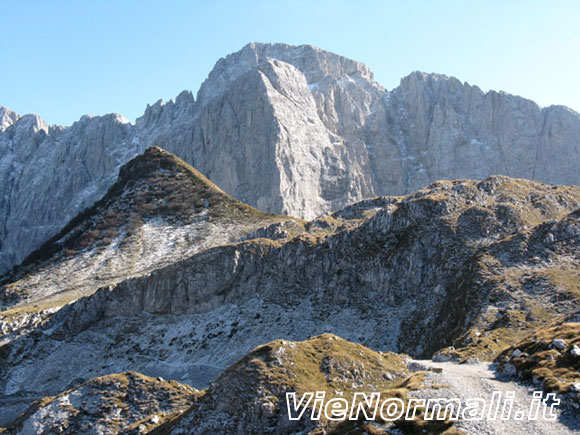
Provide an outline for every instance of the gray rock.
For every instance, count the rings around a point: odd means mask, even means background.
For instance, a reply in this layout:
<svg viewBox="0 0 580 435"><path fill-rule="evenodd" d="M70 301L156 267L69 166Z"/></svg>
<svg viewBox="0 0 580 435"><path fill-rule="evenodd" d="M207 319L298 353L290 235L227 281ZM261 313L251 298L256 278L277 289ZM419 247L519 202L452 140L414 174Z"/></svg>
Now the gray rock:
<svg viewBox="0 0 580 435"><path fill-rule="evenodd" d="M517 369L513 364L509 363L502 366L501 373L505 375L512 376L516 375L517 371Z"/></svg>
<svg viewBox="0 0 580 435"><path fill-rule="evenodd" d="M453 346L449 347L435 353L432 357L432 362L456 362L460 359L460 355L456 352Z"/></svg>
<svg viewBox="0 0 580 435"><path fill-rule="evenodd" d="M482 92L479 88L443 75L415 72L401 80L400 85L389 92L373 80L372 72L363 64L313 47L253 43L217 62L195 98L185 90L174 101L154 103L133 126L118 115L84 117L70 127L50 127L34 114L21 117L0 106L0 273L23 260L25 256L58 231L71 218L102 196L113 182L120 166L151 145L161 146L187 160L228 193L263 210L310 218L368 197L406 194L439 179L473 178L482 179L494 173L560 184L580 184L577 167L580 145L580 116L562 105L540 108L532 101L500 92Z"/></svg>
<svg viewBox="0 0 580 435"><path fill-rule="evenodd" d="M551 346L551 347L555 348L559 350L564 350L568 347L567 346L566 342L562 339L556 339L552 341Z"/></svg>
<svg viewBox="0 0 580 435"><path fill-rule="evenodd" d="M512 352L511 358L516 358L522 355L522 352L518 349L517 349Z"/></svg>
<svg viewBox="0 0 580 435"><path fill-rule="evenodd" d="M84 117L70 127L47 126L37 115L28 115L15 119L3 132L0 128L0 224L0 273L23 260L25 256L58 231L77 214L97 201L115 181L120 167L139 152L139 146L132 142L133 126L120 115L113 114L100 117Z"/></svg>

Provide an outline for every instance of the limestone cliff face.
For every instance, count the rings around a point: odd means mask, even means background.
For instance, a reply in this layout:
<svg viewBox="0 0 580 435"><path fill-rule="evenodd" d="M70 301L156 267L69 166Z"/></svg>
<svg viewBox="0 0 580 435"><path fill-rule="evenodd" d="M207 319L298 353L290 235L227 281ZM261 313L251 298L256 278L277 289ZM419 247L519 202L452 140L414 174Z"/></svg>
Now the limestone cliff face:
<svg viewBox="0 0 580 435"><path fill-rule="evenodd" d="M580 184L577 168L580 157L580 115L562 106L541 109L531 101L504 93L488 92L446 76L416 72L403 79L398 87L388 92L373 80L372 73L364 64L309 46L253 43L219 61L199 90L196 101L190 92L184 91L173 101L151 105L133 126L118 115L85 117L70 127L49 127L35 115L20 116L0 107L0 273L17 263L49 237L57 233L68 220L101 197L112 184L120 166L151 145L162 146L195 166L229 194L265 211L310 218L371 196L409 193L438 179L483 178L495 173L558 184Z"/></svg>
<svg viewBox="0 0 580 435"><path fill-rule="evenodd" d="M102 196L115 180L120 167L138 153L138 146L131 141L133 128L129 122L119 115L108 115L101 117L84 117L70 127L47 126L45 122L35 115L27 115L22 117L8 117L9 121L1 117L5 130L0 129L0 271L6 271L8 267L21 262L25 256L58 231L71 219L82 210L89 207Z"/></svg>
<svg viewBox="0 0 580 435"><path fill-rule="evenodd" d="M387 94L387 108L390 133L405 158L401 168L408 178L401 188L408 192L423 186L432 180L455 178L484 178L492 173L562 184L578 184L579 180L573 168L579 160L580 131L579 114L561 106L554 106L542 109L531 101L503 93L492 92L484 93L478 88L445 76L416 72L403 79L400 86ZM384 184L380 189L389 188Z"/></svg>

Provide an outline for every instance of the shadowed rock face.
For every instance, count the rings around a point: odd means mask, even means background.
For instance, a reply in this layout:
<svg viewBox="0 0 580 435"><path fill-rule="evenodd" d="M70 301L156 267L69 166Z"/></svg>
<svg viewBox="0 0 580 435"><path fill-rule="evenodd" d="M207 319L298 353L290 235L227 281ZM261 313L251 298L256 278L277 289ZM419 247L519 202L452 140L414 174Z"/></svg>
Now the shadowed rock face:
<svg viewBox="0 0 580 435"><path fill-rule="evenodd" d="M153 144L164 147L200 170L229 194L264 211L287 214L308 219L375 195L397 195L411 192L439 179L484 178L495 173L559 184L580 184L577 168L580 148L580 117L566 107L554 106L542 109L529 100L498 92L483 93L479 88L442 75L415 72L402 80L398 88L388 91L374 81L370 70L361 63L312 47L253 43L217 62L194 102L193 94L184 91L173 101L151 105L133 126L119 115L84 117L70 127L49 127L35 115L20 116L0 107L0 273L7 270L61 229L70 219L100 198L114 182L120 166Z"/></svg>

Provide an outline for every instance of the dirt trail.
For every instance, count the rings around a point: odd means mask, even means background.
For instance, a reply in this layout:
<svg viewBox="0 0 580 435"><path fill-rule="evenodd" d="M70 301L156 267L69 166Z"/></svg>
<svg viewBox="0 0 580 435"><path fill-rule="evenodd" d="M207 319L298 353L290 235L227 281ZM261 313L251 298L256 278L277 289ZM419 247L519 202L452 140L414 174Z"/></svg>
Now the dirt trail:
<svg viewBox="0 0 580 435"><path fill-rule="evenodd" d="M449 362L438 363L427 360L414 360L409 363L409 367L413 370L427 370L426 383L435 386L442 386L442 388L431 388L415 392L412 396L420 398L459 398L463 404L469 398L481 398L491 402L492 392L501 392L503 398L506 392L514 392L514 412L522 411L526 416L532 403L532 393L534 389L509 379L504 379L497 376L489 363L467 364L461 365ZM558 417L557 421L547 421L541 418L532 421L525 419L521 421L511 420L506 421L496 420L470 421L459 422L458 426L465 430L470 434L487 434L491 435L522 434L529 435L580 434L580 411L569 409L561 410L555 407Z"/></svg>

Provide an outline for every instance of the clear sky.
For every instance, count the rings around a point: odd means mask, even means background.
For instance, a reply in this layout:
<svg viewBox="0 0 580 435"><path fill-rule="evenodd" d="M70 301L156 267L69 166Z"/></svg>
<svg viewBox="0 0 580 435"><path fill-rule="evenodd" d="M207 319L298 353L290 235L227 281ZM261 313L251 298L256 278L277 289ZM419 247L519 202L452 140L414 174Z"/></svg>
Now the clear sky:
<svg viewBox="0 0 580 435"><path fill-rule="evenodd" d="M0 1L0 103L21 114L36 113L50 123L69 125L84 114L121 113L132 121L142 113L147 103L174 98L182 89L197 90L217 60L252 41L298 44L307 43L364 62L374 71L376 80L389 89L397 86L400 78L415 70L451 75L487 90L501 90L533 99L541 105L564 104L580 112L580 1L492 0L422 0L377 1L315 0L253 1L42 0Z"/></svg>

